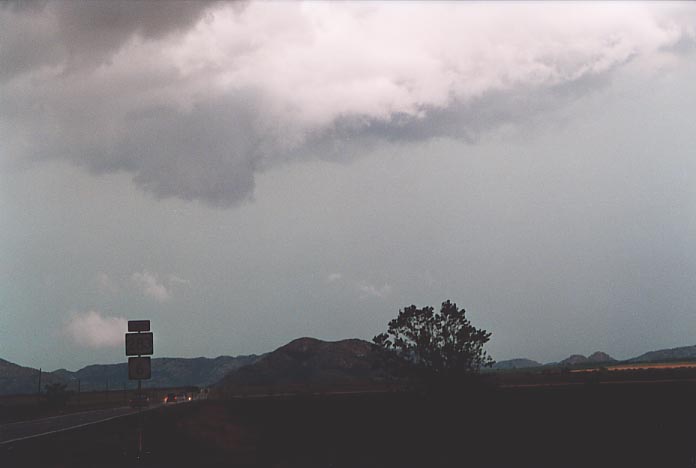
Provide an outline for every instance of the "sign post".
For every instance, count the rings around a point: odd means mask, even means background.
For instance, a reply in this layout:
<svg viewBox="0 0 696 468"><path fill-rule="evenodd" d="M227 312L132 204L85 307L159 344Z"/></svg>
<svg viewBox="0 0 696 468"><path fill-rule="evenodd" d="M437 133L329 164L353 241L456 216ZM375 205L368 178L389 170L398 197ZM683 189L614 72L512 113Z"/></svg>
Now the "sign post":
<svg viewBox="0 0 696 468"><path fill-rule="evenodd" d="M133 320L128 322L128 331L130 332L125 334L125 344L126 356L128 356L128 376L129 380L138 380L138 389L134 401L137 405L139 411L138 444L138 460L140 460L142 453L142 434L143 430L142 417L142 407L146 400L142 393L142 380L151 378L151 359L149 355L152 355L154 351L153 342L153 334L150 330L150 320Z"/></svg>

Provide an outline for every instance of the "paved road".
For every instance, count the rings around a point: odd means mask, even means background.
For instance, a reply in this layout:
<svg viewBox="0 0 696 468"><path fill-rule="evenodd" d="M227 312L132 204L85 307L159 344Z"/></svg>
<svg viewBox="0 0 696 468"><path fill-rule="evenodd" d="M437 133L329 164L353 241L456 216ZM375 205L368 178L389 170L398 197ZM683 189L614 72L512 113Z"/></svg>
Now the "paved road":
<svg viewBox="0 0 696 468"><path fill-rule="evenodd" d="M111 408L84 412L74 413L34 420L18 422L0 425L0 445L19 440L48 434L84 426L132 414L137 412L137 410L127 406L125 407ZM153 409L162 405L158 404L147 409Z"/></svg>

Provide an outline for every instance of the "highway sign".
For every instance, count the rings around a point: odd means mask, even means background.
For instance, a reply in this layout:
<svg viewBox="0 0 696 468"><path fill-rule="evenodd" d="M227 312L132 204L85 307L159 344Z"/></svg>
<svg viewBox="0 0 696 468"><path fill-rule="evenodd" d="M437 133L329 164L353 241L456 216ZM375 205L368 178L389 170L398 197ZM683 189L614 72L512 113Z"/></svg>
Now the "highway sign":
<svg viewBox="0 0 696 468"><path fill-rule="evenodd" d="M150 320L129 320L128 323L128 332L144 332L150 330Z"/></svg>
<svg viewBox="0 0 696 468"><path fill-rule="evenodd" d="M129 357L128 360L128 376L129 380L151 379L151 357Z"/></svg>
<svg viewBox="0 0 696 468"><path fill-rule="evenodd" d="M153 354L153 332L148 332L146 333L129 333L125 334L126 356L140 355L149 355Z"/></svg>

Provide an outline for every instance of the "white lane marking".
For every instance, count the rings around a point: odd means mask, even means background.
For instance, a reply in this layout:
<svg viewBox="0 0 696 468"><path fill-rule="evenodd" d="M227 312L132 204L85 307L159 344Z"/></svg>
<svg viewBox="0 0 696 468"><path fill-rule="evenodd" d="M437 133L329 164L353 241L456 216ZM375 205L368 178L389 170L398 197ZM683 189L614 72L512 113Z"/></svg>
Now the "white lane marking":
<svg viewBox="0 0 696 468"><path fill-rule="evenodd" d="M59 418L63 418L67 416L82 415L87 415L102 412L106 413L124 409L125 408L131 408L128 406L123 406L119 407L102 409L86 411L70 413L42 418L34 419L30 419L22 421L17 421L10 423L0 424L0 428L12 427L16 425L25 424L50 420Z"/></svg>
<svg viewBox="0 0 696 468"><path fill-rule="evenodd" d="M31 435L12 439L4 441L0 441L0 445L6 444L10 443L44 436L56 433L62 432L79 428L108 421L122 417L137 414L137 412L131 412L123 414L114 416L96 421L89 422L50 431L38 434ZM146 411L158 408L160 406L156 406L143 411Z"/></svg>

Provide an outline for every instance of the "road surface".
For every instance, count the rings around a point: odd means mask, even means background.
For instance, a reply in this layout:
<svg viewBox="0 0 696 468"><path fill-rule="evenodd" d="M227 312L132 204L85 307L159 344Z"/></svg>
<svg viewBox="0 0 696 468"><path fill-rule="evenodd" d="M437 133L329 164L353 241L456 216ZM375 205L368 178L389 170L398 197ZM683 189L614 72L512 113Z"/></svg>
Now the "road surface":
<svg viewBox="0 0 696 468"><path fill-rule="evenodd" d="M74 413L34 420L18 422L0 425L0 445L16 441L81 427L136 413L139 411L128 406L104 409ZM150 410L162 406L162 404L155 404L146 409Z"/></svg>

